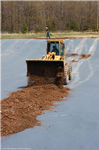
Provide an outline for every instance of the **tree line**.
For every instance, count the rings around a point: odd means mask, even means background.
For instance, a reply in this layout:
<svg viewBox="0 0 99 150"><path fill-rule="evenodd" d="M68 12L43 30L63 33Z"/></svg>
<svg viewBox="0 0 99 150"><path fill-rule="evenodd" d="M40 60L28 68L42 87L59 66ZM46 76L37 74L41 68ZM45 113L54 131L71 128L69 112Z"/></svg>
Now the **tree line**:
<svg viewBox="0 0 99 150"><path fill-rule="evenodd" d="M12 33L23 32L23 33L28 32L38 32L45 31L45 26L48 25L50 31L64 31L69 30L80 31L91 30L95 31L99 30L99 2L97 1L74 1L76 2L70 1L42 1L38 2L34 1L2 1L1 4L1 31L4 32L8 32Z"/></svg>

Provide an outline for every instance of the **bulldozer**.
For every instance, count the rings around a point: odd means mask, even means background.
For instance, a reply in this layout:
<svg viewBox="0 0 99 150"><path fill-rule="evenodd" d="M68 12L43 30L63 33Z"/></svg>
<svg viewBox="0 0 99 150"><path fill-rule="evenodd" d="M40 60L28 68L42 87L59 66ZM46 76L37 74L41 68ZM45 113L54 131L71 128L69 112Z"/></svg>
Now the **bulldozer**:
<svg viewBox="0 0 99 150"><path fill-rule="evenodd" d="M59 83L61 80L62 84L68 85L67 84L69 83L69 79L70 81L72 77L72 65L71 63L67 63L65 58L66 56L66 54L64 40L50 39L48 41L47 39L47 44L46 55L41 58L37 59L26 59L27 69L27 76L33 76L44 77L46 79L50 79L48 78L52 79L53 78L55 83Z"/></svg>

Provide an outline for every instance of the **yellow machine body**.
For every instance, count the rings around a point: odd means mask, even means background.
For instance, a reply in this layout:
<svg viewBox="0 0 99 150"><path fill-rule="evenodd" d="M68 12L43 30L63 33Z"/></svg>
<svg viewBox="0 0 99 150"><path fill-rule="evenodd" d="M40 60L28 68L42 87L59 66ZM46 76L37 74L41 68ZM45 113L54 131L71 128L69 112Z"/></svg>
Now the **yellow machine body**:
<svg viewBox="0 0 99 150"><path fill-rule="evenodd" d="M46 55L39 59L26 59L27 67L27 75L31 75L50 77L56 77L59 71L61 70L61 72L64 72L65 58L65 52L64 41L62 40L47 40L47 44ZM58 51L58 55L57 53L52 51L53 46L55 48L56 45Z"/></svg>

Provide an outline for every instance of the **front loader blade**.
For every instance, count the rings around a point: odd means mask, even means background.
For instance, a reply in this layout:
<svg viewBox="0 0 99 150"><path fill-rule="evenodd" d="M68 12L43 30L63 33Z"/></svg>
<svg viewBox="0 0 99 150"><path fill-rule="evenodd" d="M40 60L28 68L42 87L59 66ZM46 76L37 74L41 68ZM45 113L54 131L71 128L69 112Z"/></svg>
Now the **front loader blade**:
<svg viewBox="0 0 99 150"><path fill-rule="evenodd" d="M43 77L56 77L56 75L60 72L64 72L64 61L59 61L49 60L51 61L47 60L32 60L28 59L30 60L26 60L27 66L27 75L30 76L28 75L33 75Z"/></svg>

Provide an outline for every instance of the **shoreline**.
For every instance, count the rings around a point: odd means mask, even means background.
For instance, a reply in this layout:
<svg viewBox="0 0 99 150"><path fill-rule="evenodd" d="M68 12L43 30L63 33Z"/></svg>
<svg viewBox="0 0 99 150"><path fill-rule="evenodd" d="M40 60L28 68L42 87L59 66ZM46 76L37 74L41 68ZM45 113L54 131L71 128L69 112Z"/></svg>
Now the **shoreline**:
<svg viewBox="0 0 99 150"><path fill-rule="evenodd" d="M64 37L58 38L60 37L50 38L51 39L64 39L62 40L69 39L76 39L89 38L99 38L99 36L94 36L96 37L92 36L91 37L85 36L78 37L80 36L76 37ZM46 38L42 37L43 38L39 37L31 37L33 38L27 37L23 37L25 38L21 37L23 38L19 37L18 38L14 37L13 38L11 37L7 38L0 38L1 40L6 39L35 39L39 40L37 39L44 40L42 39L46 40L48 38L44 37Z"/></svg>

